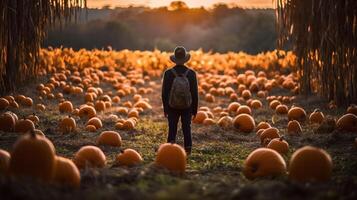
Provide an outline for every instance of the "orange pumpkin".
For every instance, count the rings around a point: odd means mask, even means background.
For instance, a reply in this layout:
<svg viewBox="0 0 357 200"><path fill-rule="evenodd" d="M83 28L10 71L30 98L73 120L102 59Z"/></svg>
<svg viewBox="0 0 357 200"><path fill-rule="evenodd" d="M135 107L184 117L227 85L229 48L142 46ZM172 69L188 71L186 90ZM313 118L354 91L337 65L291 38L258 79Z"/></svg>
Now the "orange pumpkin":
<svg viewBox="0 0 357 200"><path fill-rule="evenodd" d="M219 113L223 111L223 108L219 106L218 106L214 108L213 111L215 113ZM235 111L233 107L232 110L234 110L234 113L236 111L236 109ZM239 107L238 105L237 109ZM229 110L229 109L228 108L228 110Z"/></svg>
<svg viewBox="0 0 357 200"><path fill-rule="evenodd" d="M288 133L291 134L299 134L303 131L302 130L300 123L296 120L293 120L291 121L288 122L287 130L288 128Z"/></svg>
<svg viewBox="0 0 357 200"><path fill-rule="evenodd" d="M232 118L228 116L224 116L220 118L217 123L218 125L219 126L223 128L228 128L232 126Z"/></svg>
<svg viewBox="0 0 357 200"><path fill-rule="evenodd" d="M240 106L241 105L237 102L234 102L230 103L228 107L228 111L232 112L236 112L237 110Z"/></svg>
<svg viewBox="0 0 357 200"><path fill-rule="evenodd" d="M211 118L206 118L203 122L204 125L211 125L215 124L215 121Z"/></svg>
<svg viewBox="0 0 357 200"><path fill-rule="evenodd" d="M88 146L81 147L77 153L76 153L74 158L74 162L79 169L82 169L87 167L94 168L103 168L106 164L106 158L104 154L101 149L95 146L88 145Z"/></svg>
<svg viewBox="0 0 357 200"><path fill-rule="evenodd" d="M246 100L251 98L251 96L252 96L250 91L246 89L244 91L243 89L241 96Z"/></svg>
<svg viewBox="0 0 357 200"><path fill-rule="evenodd" d="M103 131L99 136L97 140L97 144L100 145L104 145L115 146L120 147L122 143L122 141L121 137L119 133L114 131Z"/></svg>
<svg viewBox="0 0 357 200"><path fill-rule="evenodd" d="M45 105L41 104L36 104L36 110L41 111L42 112L46 110L46 109Z"/></svg>
<svg viewBox="0 0 357 200"><path fill-rule="evenodd" d="M96 130L96 126L92 125L87 125L85 128L86 131L92 132L96 132L97 128Z"/></svg>
<svg viewBox="0 0 357 200"><path fill-rule="evenodd" d="M75 131L76 127L76 122L74 118L70 116L66 116L68 117L63 118L60 123L59 125L59 129L64 133L70 133L74 131Z"/></svg>
<svg viewBox="0 0 357 200"><path fill-rule="evenodd" d="M256 133L256 134L260 139L260 137L262 133L265 129L259 129Z"/></svg>
<svg viewBox="0 0 357 200"><path fill-rule="evenodd" d="M21 101L22 105L29 107L31 107L33 104L33 100L29 97L27 97Z"/></svg>
<svg viewBox="0 0 357 200"><path fill-rule="evenodd" d="M279 153L274 150L266 148L258 148L249 154L244 163L243 172L246 178L251 180L254 179L262 177L273 176L277 176L284 175L286 172L286 164L283 158Z"/></svg>
<svg viewBox="0 0 357 200"><path fill-rule="evenodd" d="M120 166L126 166L130 167L132 166L139 165L143 160L141 156L138 152L133 149L126 149L120 153L116 156L116 163Z"/></svg>
<svg viewBox="0 0 357 200"><path fill-rule="evenodd" d="M81 107L78 112L78 116L81 118L85 118L89 119L96 116L96 109L95 111L94 107L86 105L85 105Z"/></svg>
<svg viewBox="0 0 357 200"><path fill-rule="evenodd" d="M240 114L234 118L233 121L233 126L240 131L247 133L248 133L252 132L255 128L255 122L253 118L250 115L246 114Z"/></svg>
<svg viewBox="0 0 357 200"><path fill-rule="evenodd" d="M307 115L304 109L300 107L294 106L288 111L288 118L291 122L291 120L296 120L300 122L306 121L305 120Z"/></svg>
<svg viewBox="0 0 357 200"><path fill-rule="evenodd" d="M171 171L180 173L184 173L186 168L186 153L184 149L180 146L176 144L170 143L164 143L166 144L161 144L158 150L155 162L156 165L167 169Z"/></svg>
<svg viewBox="0 0 357 200"><path fill-rule="evenodd" d="M323 122L324 118L325 118L323 113L318 109L315 109L313 113L310 114L309 119L310 123L315 124L313 123L320 124Z"/></svg>
<svg viewBox="0 0 357 200"><path fill-rule="evenodd" d="M275 110L277 114L287 114L288 112L288 107L285 105L281 104L277 106Z"/></svg>
<svg viewBox="0 0 357 200"><path fill-rule="evenodd" d="M96 102L94 108L95 106L95 110L98 112L101 112L105 110L106 109L106 105L104 101L100 100Z"/></svg>
<svg viewBox="0 0 357 200"><path fill-rule="evenodd" d="M262 102L259 100L252 100L251 104L250 102L250 107L254 109L258 109L262 107Z"/></svg>
<svg viewBox="0 0 357 200"><path fill-rule="evenodd" d="M265 98L267 93L266 92L261 90L262 91L258 91L257 96L257 97L261 98Z"/></svg>
<svg viewBox="0 0 357 200"><path fill-rule="evenodd" d="M133 98L134 102L138 102L142 97L141 95L137 94L133 96Z"/></svg>
<svg viewBox="0 0 357 200"><path fill-rule="evenodd" d="M8 171L10 160L10 155L7 151L0 149L0 175L5 175L9 172Z"/></svg>
<svg viewBox="0 0 357 200"><path fill-rule="evenodd" d="M9 112L5 112L7 113L3 113L0 117L0 130L3 131L9 131L7 132L13 131L14 128L16 123L16 118L14 118L14 116Z"/></svg>
<svg viewBox="0 0 357 200"><path fill-rule="evenodd" d="M9 169L9 175L16 177L31 177L43 181L49 181L52 179L55 165L55 149L52 143L46 137L38 136L32 130L32 133L24 135L17 140L14 145L11 154Z"/></svg>
<svg viewBox="0 0 357 200"><path fill-rule="evenodd" d="M16 101L22 104L22 103L25 99L26 97L23 95L16 95L15 98Z"/></svg>
<svg viewBox="0 0 357 200"><path fill-rule="evenodd" d="M203 123L203 122L207 117L208 119L208 114L204 111L198 111L194 119L193 118L193 122L199 124Z"/></svg>
<svg viewBox="0 0 357 200"><path fill-rule="evenodd" d="M118 113L126 115L128 114L128 108L124 107L118 107L117 110Z"/></svg>
<svg viewBox="0 0 357 200"><path fill-rule="evenodd" d="M19 104L15 101L11 101L10 103L10 107L15 108L19 108Z"/></svg>
<svg viewBox="0 0 357 200"><path fill-rule="evenodd" d="M94 118L90 118L86 124L86 126L91 125L93 125L97 128L95 129L100 129L103 125L101 120L97 117L92 117Z"/></svg>
<svg viewBox="0 0 357 200"><path fill-rule="evenodd" d="M261 144L264 146L266 146L271 140L275 138L279 138L280 137L279 132L280 131L276 128L272 127L265 129L260 135Z"/></svg>
<svg viewBox="0 0 357 200"><path fill-rule="evenodd" d="M226 112L223 111L219 113L219 116L220 118L225 116L229 116L229 114L230 113Z"/></svg>
<svg viewBox="0 0 357 200"><path fill-rule="evenodd" d="M285 154L288 153L289 149L289 145L287 141L286 141L281 137L279 138L275 138L271 140L267 146L267 148L269 148L275 150L281 154Z"/></svg>
<svg viewBox="0 0 357 200"><path fill-rule="evenodd" d="M112 99L113 102L115 103L119 103L121 99L120 98L119 96L114 96Z"/></svg>
<svg viewBox="0 0 357 200"><path fill-rule="evenodd" d="M123 126L124 122L118 122L115 124L115 128L118 129L124 129L124 124Z"/></svg>
<svg viewBox="0 0 357 200"><path fill-rule="evenodd" d="M55 167L53 181L58 184L69 186L77 188L80 186L80 179L81 179L79 170L73 162L72 160L63 157L57 156L56 155L55 163Z"/></svg>
<svg viewBox="0 0 357 200"><path fill-rule="evenodd" d="M205 95L205 101L210 102L215 102L215 98L212 94L208 93Z"/></svg>
<svg viewBox="0 0 357 200"><path fill-rule="evenodd" d="M31 120L27 119L21 119L17 121L14 127L14 132L21 133L26 133L34 130L35 129L35 125L34 124Z"/></svg>
<svg viewBox="0 0 357 200"><path fill-rule="evenodd" d="M237 101L238 100L238 96L237 93L234 93L230 94L230 98L229 96L230 101Z"/></svg>
<svg viewBox="0 0 357 200"><path fill-rule="evenodd" d="M131 108L133 106L131 102L129 101L127 101L123 103L123 106L129 108Z"/></svg>
<svg viewBox="0 0 357 200"><path fill-rule="evenodd" d="M277 100L274 100L270 102L269 107L274 110L275 110L277 106L281 104L281 102Z"/></svg>
<svg viewBox="0 0 357 200"><path fill-rule="evenodd" d="M245 114L243 113L250 115L252 114L252 112L250 108L251 107L245 106L247 105L244 105L240 106L237 110L237 115L241 114Z"/></svg>
<svg viewBox="0 0 357 200"><path fill-rule="evenodd" d="M134 104L134 107L137 108L141 108L145 110L148 110L146 109L151 110L152 108L152 107L148 102L141 100L138 101L138 102Z"/></svg>
<svg viewBox="0 0 357 200"><path fill-rule="evenodd" d="M87 102L93 102L95 98L95 93L89 93L91 92L87 93L84 95L84 101Z"/></svg>
<svg viewBox="0 0 357 200"><path fill-rule="evenodd" d="M9 107L10 106L10 102L6 99L4 98L0 98L0 110L3 110Z"/></svg>
<svg viewBox="0 0 357 200"><path fill-rule="evenodd" d="M15 98L13 96L9 95L7 96L5 96L4 99L5 99L9 102L11 102L15 101ZM2 101L1 99L0 101Z"/></svg>
<svg viewBox="0 0 357 200"><path fill-rule="evenodd" d="M27 116L27 119L31 120L34 124L38 124L39 122L40 121L38 116L34 113L31 115Z"/></svg>
<svg viewBox="0 0 357 200"><path fill-rule="evenodd" d="M69 101L65 101L59 104L59 111L62 113L72 113L73 111L73 106L71 102Z"/></svg>
<svg viewBox="0 0 357 200"><path fill-rule="evenodd" d="M124 121L122 127L123 125L123 129L128 130L133 130L135 128L136 122L137 121L133 120L133 118L129 118L129 119Z"/></svg>
<svg viewBox="0 0 357 200"><path fill-rule="evenodd" d="M259 131L261 129L266 129L271 127L271 126L268 122L264 121L263 121L259 123L256 128L256 131Z"/></svg>
<svg viewBox="0 0 357 200"><path fill-rule="evenodd" d="M345 131L349 131L354 132L352 131L357 131L357 116L353 114L349 113L348 113L339 118L336 124L338 129L344 130Z"/></svg>
<svg viewBox="0 0 357 200"><path fill-rule="evenodd" d="M327 152L322 149L317 148L309 146L305 146L297 150L292 154L289 165L289 178L292 180L302 182L317 182L326 181L330 179L332 172L332 161L330 156Z"/></svg>
<svg viewBox="0 0 357 200"><path fill-rule="evenodd" d="M139 113L137 109L131 109L128 113L128 117L131 118L132 117L139 118Z"/></svg>

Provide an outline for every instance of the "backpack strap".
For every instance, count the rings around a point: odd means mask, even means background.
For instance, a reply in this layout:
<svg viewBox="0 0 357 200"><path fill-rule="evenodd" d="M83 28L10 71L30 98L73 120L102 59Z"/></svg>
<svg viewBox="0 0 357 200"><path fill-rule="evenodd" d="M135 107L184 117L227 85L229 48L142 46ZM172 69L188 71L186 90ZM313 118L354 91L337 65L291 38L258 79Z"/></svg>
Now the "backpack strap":
<svg viewBox="0 0 357 200"><path fill-rule="evenodd" d="M178 77L179 75L176 70L173 68L172 67L172 71L175 77ZM180 74L180 76L185 76L186 78L189 72L189 69L188 69L182 74Z"/></svg>
<svg viewBox="0 0 357 200"><path fill-rule="evenodd" d="M189 69L187 69L184 73L185 74L183 74L186 78L189 72Z"/></svg>
<svg viewBox="0 0 357 200"><path fill-rule="evenodd" d="M172 67L172 71L175 77L179 76L178 75L175 69L173 68Z"/></svg>

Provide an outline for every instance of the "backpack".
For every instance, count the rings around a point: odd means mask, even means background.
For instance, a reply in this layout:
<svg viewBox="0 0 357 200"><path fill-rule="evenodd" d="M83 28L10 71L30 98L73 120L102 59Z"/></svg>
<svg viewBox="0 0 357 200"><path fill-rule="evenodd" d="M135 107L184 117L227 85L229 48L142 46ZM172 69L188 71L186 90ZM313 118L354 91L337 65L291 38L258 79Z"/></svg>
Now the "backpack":
<svg viewBox="0 0 357 200"><path fill-rule="evenodd" d="M190 90L190 85L189 81L187 77L189 70L186 70L184 74L177 74L176 70L172 68L172 71L175 77L171 88L169 99L169 105L171 108L178 109L186 109L190 107L192 103L192 98Z"/></svg>

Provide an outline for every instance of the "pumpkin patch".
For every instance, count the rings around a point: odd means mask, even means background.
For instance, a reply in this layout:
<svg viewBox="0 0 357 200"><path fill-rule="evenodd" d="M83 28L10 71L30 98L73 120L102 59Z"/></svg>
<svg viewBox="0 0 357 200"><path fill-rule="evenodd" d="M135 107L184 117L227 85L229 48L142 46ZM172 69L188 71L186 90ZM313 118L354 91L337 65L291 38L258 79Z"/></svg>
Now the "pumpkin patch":
<svg viewBox="0 0 357 200"><path fill-rule="evenodd" d="M267 195L273 193L284 199L286 194L295 194L297 188L308 200L311 194L324 198L318 191L322 187L315 182L322 182L333 199L346 190L354 198L353 168L356 157L357 118L354 104L341 105L334 101L330 103L319 96L307 97L301 95L301 74L296 64L296 56L290 51L275 51L252 55L244 53L209 53L204 50L190 51L191 58L187 65L196 72L198 95L197 115L179 116L175 140L169 140L168 134L170 130L161 100L162 78L166 70L173 65L169 58L170 53L158 50L150 51L112 50L55 48L41 50L40 66L41 78L4 95L0 99L0 187L17 191L17 187L39 192L38 199L42 199L41 193L56 194L65 192L71 200L74 193L84 198L96 198L98 194L103 198L133 198L171 199L172 195L188 195L187 198L202 199L202 192L208 197L219 199L242 199L272 197ZM183 131L182 120L190 121L192 146L185 149L185 139L190 138ZM319 85L312 80L314 90L319 89ZM213 7L211 13L216 11L225 7ZM294 182L309 183L296 186ZM140 13L149 12L144 9ZM320 147L305 147L313 145Z"/></svg>

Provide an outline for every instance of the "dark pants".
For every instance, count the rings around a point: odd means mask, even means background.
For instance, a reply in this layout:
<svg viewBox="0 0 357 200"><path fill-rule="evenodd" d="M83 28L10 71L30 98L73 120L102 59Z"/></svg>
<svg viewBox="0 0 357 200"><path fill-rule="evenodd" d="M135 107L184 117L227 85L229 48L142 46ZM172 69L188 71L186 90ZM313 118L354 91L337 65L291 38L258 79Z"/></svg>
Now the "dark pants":
<svg viewBox="0 0 357 200"><path fill-rule="evenodd" d="M167 142L175 143L176 141L177 127L179 119L181 116L182 129L184 137L184 144L185 150L190 152L191 150L192 145L191 130L191 119L192 115L190 111L174 111L168 113L169 133Z"/></svg>

